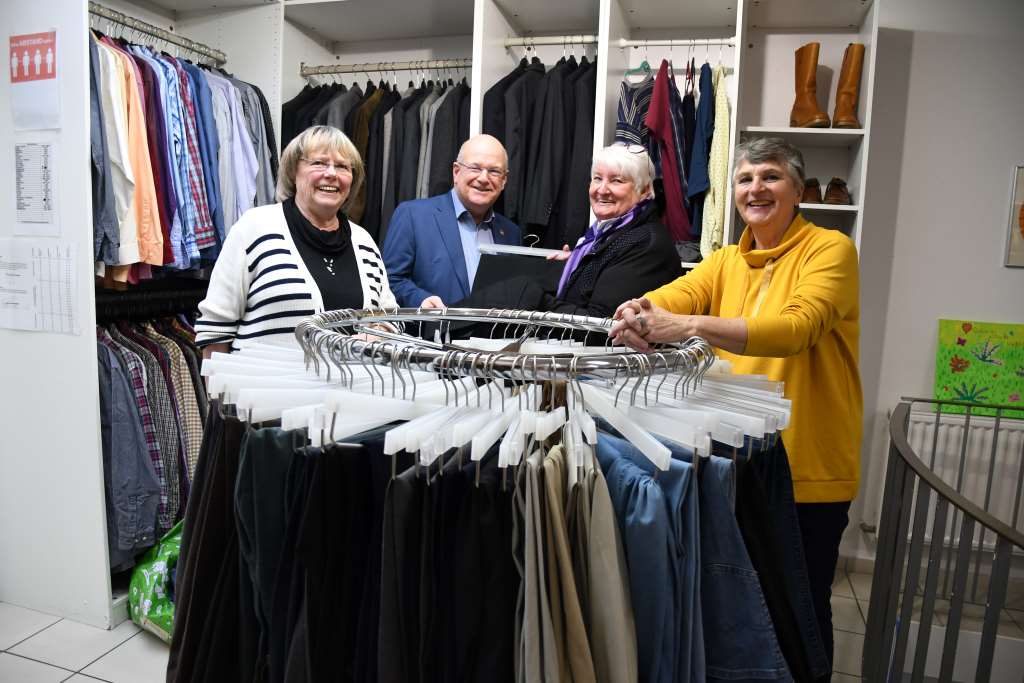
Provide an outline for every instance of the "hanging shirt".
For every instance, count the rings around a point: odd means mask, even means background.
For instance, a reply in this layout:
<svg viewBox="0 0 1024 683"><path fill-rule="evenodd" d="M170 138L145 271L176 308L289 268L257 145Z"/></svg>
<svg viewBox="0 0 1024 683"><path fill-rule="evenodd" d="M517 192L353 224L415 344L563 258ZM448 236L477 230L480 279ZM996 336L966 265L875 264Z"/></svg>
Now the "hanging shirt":
<svg viewBox="0 0 1024 683"><path fill-rule="evenodd" d="M730 142L730 123L729 106L724 68L717 65L713 75L713 84L715 95L715 122L709 158L709 189L706 195L702 220L703 226L701 237L701 254L704 259L723 245L726 200L728 189L728 158Z"/></svg>
<svg viewBox="0 0 1024 683"><path fill-rule="evenodd" d="M199 148L200 144L196 121L196 113L189 82L188 76L177 60L167 58L168 63L174 68L178 78L178 86L181 97L186 145L186 173L191 200L190 209L195 211L188 216L194 232L197 248L201 250L216 245L216 233L210 213L205 182Z"/></svg>
<svg viewBox="0 0 1024 683"><path fill-rule="evenodd" d="M651 139L651 132L645 123L655 86L654 74L647 74L641 82L635 84L625 80L621 83L615 137L616 142L641 145L647 150L655 167L655 177L661 177L659 151L658 147Z"/></svg>
<svg viewBox="0 0 1024 683"><path fill-rule="evenodd" d="M228 79L212 73L204 72L211 89L220 90L227 103L230 113L231 131L231 151L226 155L222 152L221 157L229 156L231 162L230 166L235 200L234 212L236 221L246 210L253 207L256 194L256 181L258 170L258 161L244 117L240 95ZM226 231L234 223L226 220Z"/></svg>
<svg viewBox="0 0 1024 683"><path fill-rule="evenodd" d="M127 106L125 102L123 67L107 45L97 42L101 83L101 105L110 155L115 206L119 240L116 264L129 264L139 261L138 239L135 216L132 205L135 181L128 142ZM117 271L116 279L121 282L127 281L127 271Z"/></svg>
<svg viewBox="0 0 1024 683"><path fill-rule="evenodd" d="M493 211L489 211L484 220L478 225L469 210L465 208L460 199L456 190L452 188L451 195L458 223L460 236L467 274L467 280L471 290L479 266L480 256L478 245L483 244L494 244L491 228L494 216Z"/></svg>
<svg viewBox="0 0 1024 683"><path fill-rule="evenodd" d="M100 95L102 86L98 53L95 41L90 39L89 43L90 57L90 138L94 245L93 256L94 260L108 265L116 263L119 240L114 199L110 157Z"/></svg>
<svg viewBox="0 0 1024 683"><path fill-rule="evenodd" d="M187 62L182 62L181 65L189 77L189 81L193 94L199 138L204 181L206 185L208 205L218 244L223 243L224 231L224 210L221 192L220 176L218 167L219 145L219 135L213 109L212 92L204 76L199 68Z"/></svg>
<svg viewBox="0 0 1024 683"><path fill-rule="evenodd" d="M663 163L663 171L662 175L665 205L665 222L675 242L690 240L690 222L685 209L683 190L680 183L680 175L678 151L681 141L677 141L672 123L669 80L673 77L669 76L667 60L662 60L658 73L645 122L653 140L657 142Z"/></svg>
<svg viewBox="0 0 1024 683"><path fill-rule="evenodd" d="M212 108L219 149L224 153L219 153L217 159L217 172L223 215L223 223L218 228L219 243L223 244L229 227L235 223L239 217L235 195L231 154L233 147L233 130L230 105L224 92L213 84L213 77L208 71L202 71L202 76L210 89Z"/></svg>
<svg viewBox="0 0 1024 683"><path fill-rule="evenodd" d="M696 113L696 125L691 162L691 172L688 177L688 195L694 203L693 228L691 233L695 236L701 233L704 194L710 186L708 164L711 140L714 129L714 101L711 66L706 63L701 66L700 77L700 96Z"/></svg>

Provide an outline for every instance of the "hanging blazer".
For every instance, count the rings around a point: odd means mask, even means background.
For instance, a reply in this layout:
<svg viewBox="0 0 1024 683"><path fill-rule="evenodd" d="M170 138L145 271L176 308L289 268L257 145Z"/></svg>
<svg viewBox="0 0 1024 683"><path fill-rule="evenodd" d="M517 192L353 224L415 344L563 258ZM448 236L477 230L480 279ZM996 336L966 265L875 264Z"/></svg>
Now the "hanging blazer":
<svg viewBox="0 0 1024 683"><path fill-rule="evenodd" d="M451 194L447 192L436 196L402 203L396 209L389 226L383 248L383 257L392 290L400 306L417 308L426 297L438 295L448 305L468 297L471 290L465 263L458 223ZM502 215L494 213L492 235L495 244L520 245L521 229Z"/></svg>

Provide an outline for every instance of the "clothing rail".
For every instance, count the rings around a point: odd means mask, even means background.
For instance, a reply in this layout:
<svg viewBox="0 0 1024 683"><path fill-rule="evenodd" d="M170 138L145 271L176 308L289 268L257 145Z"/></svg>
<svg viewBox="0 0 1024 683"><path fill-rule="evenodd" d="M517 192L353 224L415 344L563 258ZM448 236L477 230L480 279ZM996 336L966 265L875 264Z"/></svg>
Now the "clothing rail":
<svg viewBox="0 0 1024 683"><path fill-rule="evenodd" d="M666 39L636 40L618 39L617 46L624 49L631 47L636 48L653 46L684 47L705 45L706 46L733 46L737 43L735 37L717 39Z"/></svg>
<svg viewBox="0 0 1024 683"><path fill-rule="evenodd" d="M360 73L372 71L427 70L463 68L471 68L472 60L468 58L457 58L455 59L431 60L420 60L397 62L386 62L308 66L303 63L300 67L300 77L349 73Z"/></svg>
<svg viewBox="0 0 1024 683"><path fill-rule="evenodd" d="M576 35L508 38L504 42L505 47L530 47L540 45L573 45L596 44L598 41L598 37L593 35L576 34Z"/></svg>
<svg viewBox="0 0 1024 683"><path fill-rule="evenodd" d="M386 310L360 310L352 309L324 312L305 319L296 327L295 336L310 359L355 361L400 369L435 372L442 368L464 377L499 378L532 382L559 380L565 381L587 376L610 379L627 378L649 378L653 375L683 372L692 378L703 377L716 359L706 340L694 337L681 344L669 345L648 354L606 348L606 352L576 356L567 348L560 353L554 344L551 353L535 354L518 353L519 344L542 329L565 336L575 332L594 332L606 335L612 324L612 319L532 311L464 308L428 309L402 308ZM404 333L406 323L421 322L447 323L467 321L515 328L516 343L503 350L489 353L425 340ZM372 341L350 336L354 334L372 335L381 339ZM393 331L382 329L381 324L390 326Z"/></svg>
<svg viewBox="0 0 1024 683"><path fill-rule="evenodd" d="M164 281L152 287L142 285L125 291L113 291L97 289L95 294L96 314L97 322L102 324L123 319L144 319L180 313L195 313L198 309L198 305L206 296L207 282L197 279L194 283Z"/></svg>
<svg viewBox="0 0 1024 683"><path fill-rule="evenodd" d="M197 55L209 58L218 65L223 65L228 61L225 53L221 51L183 37L90 1L88 7L90 13L126 27L152 36L163 42L173 44Z"/></svg>

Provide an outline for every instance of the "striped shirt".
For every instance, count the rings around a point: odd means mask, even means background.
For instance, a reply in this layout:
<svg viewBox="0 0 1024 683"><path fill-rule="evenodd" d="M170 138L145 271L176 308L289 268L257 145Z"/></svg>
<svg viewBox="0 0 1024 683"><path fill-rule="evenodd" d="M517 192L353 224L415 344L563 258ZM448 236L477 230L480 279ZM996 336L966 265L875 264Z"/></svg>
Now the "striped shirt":
<svg viewBox="0 0 1024 683"><path fill-rule="evenodd" d="M250 340L272 338L292 339L296 325L304 318L324 310L322 296L293 242L282 208L281 203L249 209L230 230L214 267L206 298L199 304L200 316L195 325L197 345L230 342L234 350ZM397 306L378 248L371 237L362 227L349 222L363 296L363 306L367 308L391 308Z"/></svg>

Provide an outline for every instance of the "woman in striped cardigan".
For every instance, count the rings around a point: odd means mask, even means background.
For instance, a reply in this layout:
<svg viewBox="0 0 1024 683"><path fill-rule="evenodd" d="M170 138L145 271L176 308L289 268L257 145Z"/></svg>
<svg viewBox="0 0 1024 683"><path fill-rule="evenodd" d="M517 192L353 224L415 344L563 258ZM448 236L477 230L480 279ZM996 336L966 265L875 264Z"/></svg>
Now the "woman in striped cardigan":
<svg viewBox="0 0 1024 683"><path fill-rule="evenodd" d="M282 153L277 186L278 203L248 210L230 229L213 271L206 299L200 303L200 316L196 324L196 341L207 357L214 351L231 351L251 340L291 338L300 319L321 311L345 308L386 308L396 306L377 244L363 228L349 221L344 211L357 195L366 173L357 149L342 131L330 126L313 126L294 138Z"/></svg>

